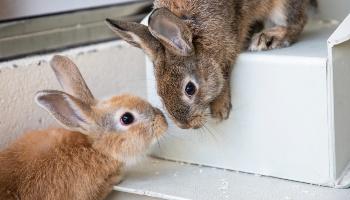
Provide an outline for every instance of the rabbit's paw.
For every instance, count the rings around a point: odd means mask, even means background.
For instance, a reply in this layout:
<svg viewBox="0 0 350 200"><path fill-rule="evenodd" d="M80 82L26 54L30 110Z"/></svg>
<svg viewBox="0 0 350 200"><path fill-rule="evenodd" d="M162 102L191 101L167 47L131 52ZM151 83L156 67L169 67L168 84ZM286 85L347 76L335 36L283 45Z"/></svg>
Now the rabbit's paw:
<svg viewBox="0 0 350 200"><path fill-rule="evenodd" d="M282 27L273 27L275 28L267 29L259 33L254 34L251 40L251 42L249 46L249 50L252 51L261 51L273 49L286 47L290 45L289 39L286 36L287 31L286 28Z"/></svg>
<svg viewBox="0 0 350 200"><path fill-rule="evenodd" d="M232 108L231 99L229 93L225 93L222 95L220 95L210 104L211 116L219 121L225 120L229 118L230 112Z"/></svg>

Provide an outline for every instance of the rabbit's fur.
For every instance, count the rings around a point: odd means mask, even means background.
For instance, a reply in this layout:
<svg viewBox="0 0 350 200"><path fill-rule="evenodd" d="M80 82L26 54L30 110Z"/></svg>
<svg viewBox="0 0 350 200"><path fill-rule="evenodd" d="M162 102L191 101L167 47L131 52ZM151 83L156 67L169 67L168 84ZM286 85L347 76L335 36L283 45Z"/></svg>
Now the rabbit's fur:
<svg viewBox="0 0 350 200"><path fill-rule="evenodd" d="M126 95L115 96L105 100L98 101L92 95L76 66L67 57L55 56L51 63L53 69L59 81L65 92L51 90L41 91L36 94L36 102L51 114L63 125L69 129L50 129L39 131L35 131L25 134L0 153L0 200L24 200L45 199L50 200L54 199L61 200L103 200L112 189L112 185L120 181L122 177L123 168L145 154L149 148L166 130L167 124L163 115L158 109L153 107L147 102L137 97ZM122 123L121 118L127 111L134 116L134 122L128 125Z"/></svg>
<svg viewBox="0 0 350 200"><path fill-rule="evenodd" d="M162 100L168 113L177 125L182 128L200 128L206 121L206 117L210 115L220 121L228 118L231 109L230 78L232 67L239 53L247 48L253 51L258 51L284 47L288 46L297 40L307 20L306 9L308 4L317 5L317 0L177 0L154 0L155 9L149 18L148 27L140 24L107 19L108 24L117 35L131 44L144 50L150 57L154 64L158 93ZM263 26L263 21L271 21L274 26L257 32L253 29L257 23ZM190 95L185 92L190 81L196 86L196 94Z"/></svg>

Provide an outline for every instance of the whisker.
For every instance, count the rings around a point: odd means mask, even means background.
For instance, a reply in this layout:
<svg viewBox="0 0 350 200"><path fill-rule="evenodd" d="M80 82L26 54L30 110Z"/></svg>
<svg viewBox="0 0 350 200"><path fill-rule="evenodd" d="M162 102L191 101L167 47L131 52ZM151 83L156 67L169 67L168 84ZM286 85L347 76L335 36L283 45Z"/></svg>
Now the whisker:
<svg viewBox="0 0 350 200"><path fill-rule="evenodd" d="M156 135L156 139L157 141L158 147L160 150L161 151L162 151L160 143L158 137Z"/></svg>
<svg viewBox="0 0 350 200"><path fill-rule="evenodd" d="M184 139L173 134L169 133L168 132L168 136L169 136L176 139L180 140L184 140Z"/></svg>
<svg viewBox="0 0 350 200"><path fill-rule="evenodd" d="M212 137L217 143L218 141L218 140L214 133L212 133L212 132L204 123L203 126L205 129Z"/></svg>
<svg viewBox="0 0 350 200"><path fill-rule="evenodd" d="M215 129L211 128L207 125L206 124L206 128L213 132L216 136L220 135L220 133Z"/></svg>
<svg viewBox="0 0 350 200"><path fill-rule="evenodd" d="M198 130L200 135L202 136L204 132L203 133L203 128L202 127L198 129L196 130Z"/></svg>

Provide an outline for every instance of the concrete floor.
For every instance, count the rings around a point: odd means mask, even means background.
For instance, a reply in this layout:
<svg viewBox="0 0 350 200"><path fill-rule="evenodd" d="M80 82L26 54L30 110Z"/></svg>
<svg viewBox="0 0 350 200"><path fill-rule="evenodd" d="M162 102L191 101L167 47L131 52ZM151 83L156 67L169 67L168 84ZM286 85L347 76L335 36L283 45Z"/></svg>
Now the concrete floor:
<svg viewBox="0 0 350 200"><path fill-rule="evenodd" d="M175 162L160 160L151 158L140 163L136 167L129 170L123 182L119 185L115 187L115 190L137 194L142 196L118 196L123 194L113 193L108 200L120 199L133 199L137 200L146 199L155 200L153 198L179 200L187 200L191 199L196 200L350 200L350 189L336 189L313 185L274 178L255 175L213 168L198 166Z"/></svg>

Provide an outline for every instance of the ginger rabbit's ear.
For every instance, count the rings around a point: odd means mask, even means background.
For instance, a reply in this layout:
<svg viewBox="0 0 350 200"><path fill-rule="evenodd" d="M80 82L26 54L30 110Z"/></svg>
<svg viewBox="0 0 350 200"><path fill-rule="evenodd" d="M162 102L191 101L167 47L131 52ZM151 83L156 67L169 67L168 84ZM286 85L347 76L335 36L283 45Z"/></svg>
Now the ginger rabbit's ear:
<svg viewBox="0 0 350 200"><path fill-rule="evenodd" d="M152 35L146 26L138 23L132 22L120 21L118 20L106 19L106 22L110 29L115 33L121 38L130 44L136 47L140 48L154 61L156 61L159 56L164 54L163 53L164 49L160 42L154 37Z"/></svg>
<svg viewBox="0 0 350 200"><path fill-rule="evenodd" d="M41 107L48 111L51 115L63 125L68 128L72 130L78 130L84 132L88 132L95 123L93 112L90 106L84 102L66 93L58 91L52 90L44 90L36 93L35 98L36 103Z"/></svg>
<svg viewBox="0 0 350 200"><path fill-rule="evenodd" d="M153 11L149 18L148 26L150 31L152 35L158 39L168 50L178 55L183 56L188 56L192 54L194 50L192 39L192 32L185 22L175 15L169 9L165 8L158 8Z"/></svg>
<svg viewBox="0 0 350 200"><path fill-rule="evenodd" d="M75 97L81 101L87 103L85 104L91 105L95 103L95 100L93 96L81 74L77 66L68 58L63 56L55 55L51 61L50 64L55 74L57 79L65 92Z"/></svg>

